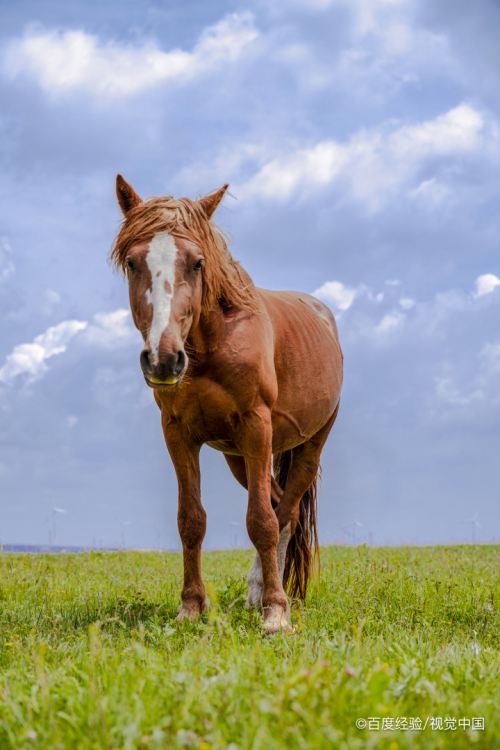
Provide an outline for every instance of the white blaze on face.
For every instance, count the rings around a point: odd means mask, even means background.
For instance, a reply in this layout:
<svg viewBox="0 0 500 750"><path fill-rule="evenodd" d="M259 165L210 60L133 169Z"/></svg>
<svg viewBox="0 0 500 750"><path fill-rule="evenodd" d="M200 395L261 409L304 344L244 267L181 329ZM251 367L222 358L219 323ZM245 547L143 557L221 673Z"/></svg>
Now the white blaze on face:
<svg viewBox="0 0 500 750"><path fill-rule="evenodd" d="M149 336L149 345L151 352L151 360L153 365L158 364L158 356L161 337L169 324L175 279L175 264L178 251L173 237L167 232L159 232L151 241L146 257L146 261L151 275L152 287L146 293L146 299L153 307L153 316Z"/></svg>

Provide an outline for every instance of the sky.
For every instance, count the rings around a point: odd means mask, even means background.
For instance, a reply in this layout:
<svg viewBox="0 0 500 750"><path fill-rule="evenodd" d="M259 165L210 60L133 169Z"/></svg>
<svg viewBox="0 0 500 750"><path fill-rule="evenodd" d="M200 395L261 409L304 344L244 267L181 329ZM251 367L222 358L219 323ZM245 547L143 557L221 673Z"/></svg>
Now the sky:
<svg viewBox="0 0 500 750"><path fill-rule="evenodd" d="M345 380L339 417L324 451L319 503L319 536L323 543L425 544L500 540L500 51L500 4L491 0L290 0L286 2L167 2L24 0L0 4L0 543L178 548L176 479L164 445L158 410L138 368L142 340L130 321L126 283L107 261L121 219L114 195L115 173L122 172L141 196L169 194L199 197L229 181L231 192L217 212L217 223L229 236L231 249L260 287L310 291L329 304L337 317L345 359ZM205 446L202 452L202 495L208 515L207 549L249 545L245 524L246 499L219 454Z"/></svg>

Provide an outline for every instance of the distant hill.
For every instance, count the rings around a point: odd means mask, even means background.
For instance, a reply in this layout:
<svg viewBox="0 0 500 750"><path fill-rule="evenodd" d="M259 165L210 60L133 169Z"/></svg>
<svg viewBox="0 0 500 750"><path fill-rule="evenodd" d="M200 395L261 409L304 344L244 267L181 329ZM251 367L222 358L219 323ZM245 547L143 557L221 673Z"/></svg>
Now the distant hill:
<svg viewBox="0 0 500 750"><path fill-rule="evenodd" d="M38 553L71 553L97 551L101 552L118 551L120 548L112 547L100 548L80 546L62 545L47 545L13 544L0 544L0 552Z"/></svg>

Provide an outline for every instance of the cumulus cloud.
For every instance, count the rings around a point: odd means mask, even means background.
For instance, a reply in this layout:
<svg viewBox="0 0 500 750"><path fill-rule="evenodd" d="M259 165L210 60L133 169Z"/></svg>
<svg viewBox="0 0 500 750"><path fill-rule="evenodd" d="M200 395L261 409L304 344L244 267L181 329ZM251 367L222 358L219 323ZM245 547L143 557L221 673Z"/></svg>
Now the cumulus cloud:
<svg viewBox="0 0 500 750"><path fill-rule="evenodd" d="M399 304L402 308L404 310L408 310L414 307L416 303L414 299L409 297L403 297L399 299Z"/></svg>
<svg viewBox="0 0 500 750"><path fill-rule="evenodd" d="M93 318L93 322L88 328L85 334L85 338L89 343L105 347L111 347L120 345L134 334L134 330L130 324L130 311L124 308L105 313L96 313Z"/></svg>
<svg viewBox="0 0 500 750"><path fill-rule="evenodd" d="M479 297L484 296L493 292L496 287L500 286L500 278L495 275L496 274L489 273L478 276L475 282L475 289L474 296Z"/></svg>
<svg viewBox="0 0 500 750"><path fill-rule="evenodd" d="M476 278L476 290L472 295L461 289L450 289L437 292L427 300L419 300L407 295L401 294L401 283L398 279L386 280L386 293L375 291L365 283L349 286L337 280L327 281L311 293L331 306L337 315L349 312L349 324L346 328L352 336L363 336L375 334L382 336L401 328L405 321L413 320L414 324L429 338L439 337L447 327L463 313L474 316L478 311L477 299L494 291L500 284L500 279L493 274L485 274ZM492 345L480 353L484 361L495 362L500 349ZM450 379L447 374L441 378L442 394L446 391ZM383 313L380 319L380 307Z"/></svg>
<svg viewBox="0 0 500 750"><path fill-rule="evenodd" d="M32 342L20 344L14 347L13 351L7 356L4 364L0 369L0 383L9 383L20 375L27 375L30 381L34 381L46 372L47 368L46 361L55 356L65 352L68 344L75 335L86 328L88 324L84 321L67 320L49 328L43 333L35 337Z"/></svg>
<svg viewBox="0 0 500 750"><path fill-rule="evenodd" d="M356 300L364 299L373 304L380 305L384 302L385 296L384 292L375 292L370 287L363 283L353 286L349 286L337 280L328 280L311 293L315 296L331 306L338 315L351 309Z"/></svg>
<svg viewBox="0 0 500 750"><path fill-rule="evenodd" d="M0 369L0 383L9 383L21 375L27 375L29 382L33 382L42 376L48 369L46 362L53 357L64 353L70 341L80 332L84 331L83 338L90 346L96 346L108 348L114 348L128 341L135 331L130 324L130 314L128 310L120 308L111 312L97 313L93 316L92 322L77 320L67 320L49 328L43 333L34 338L32 342L16 345L11 353L7 355L4 365Z"/></svg>
<svg viewBox="0 0 500 750"><path fill-rule="evenodd" d="M333 280L334 281L328 281L311 293L325 302L332 305L336 309L340 311L344 311L350 308L360 291L361 287L348 287L341 282Z"/></svg>
<svg viewBox="0 0 500 750"><path fill-rule="evenodd" d="M462 104L430 120L389 129L383 127L356 133L345 144L331 139L274 158L263 164L257 172L241 185L239 192L246 196L285 201L295 194L303 195L340 181L354 198L374 210L414 178L420 166L431 159L453 157L479 151L495 138L494 129L489 130L483 114L468 104ZM421 182L419 196L424 192Z"/></svg>
<svg viewBox="0 0 500 750"><path fill-rule="evenodd" d="M395 330L401 326L405 319L405 315L398 311L395 311L385 314L377 325L376 325L374 330L378 334L384 335L391 331Z"/></svg>
<svg viewBox="0 0 500 750"><path fill-rule="evenodd" d="M152 40L140 46L125 45L114 41L107 41L81 30L29 30L23 37L12 40L5 53L3 64L5 74L13 80L24 74L34 79L44 90L53 95L82 89L99 96L125 97L161 84L184 83L194 78L235 61L258 35L250 12L228 14L217 23L205 29L191 51L176 49L164 51Z"/></svg>

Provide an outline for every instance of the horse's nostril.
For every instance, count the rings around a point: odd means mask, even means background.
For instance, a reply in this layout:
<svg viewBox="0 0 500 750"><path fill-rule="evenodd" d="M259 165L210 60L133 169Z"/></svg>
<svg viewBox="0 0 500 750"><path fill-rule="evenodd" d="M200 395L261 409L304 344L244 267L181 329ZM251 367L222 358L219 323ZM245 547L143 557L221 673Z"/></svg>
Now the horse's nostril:
<svg viewBox="0 0 500 750"><path fill-rule="evenodd" d="M150 354L148 350L144 349L141 353L140 358L140 364L142 369L145 374L150 373L152 369L150 361Z"/></svg>
<svg viewBox="0 0 500 750"><path fill-rule="evenodd" d="M185 365L185 355L184 351L178 351L177 354L177 360L174 366L174 370L176 374L180 374L184 369Z"/></svg>

